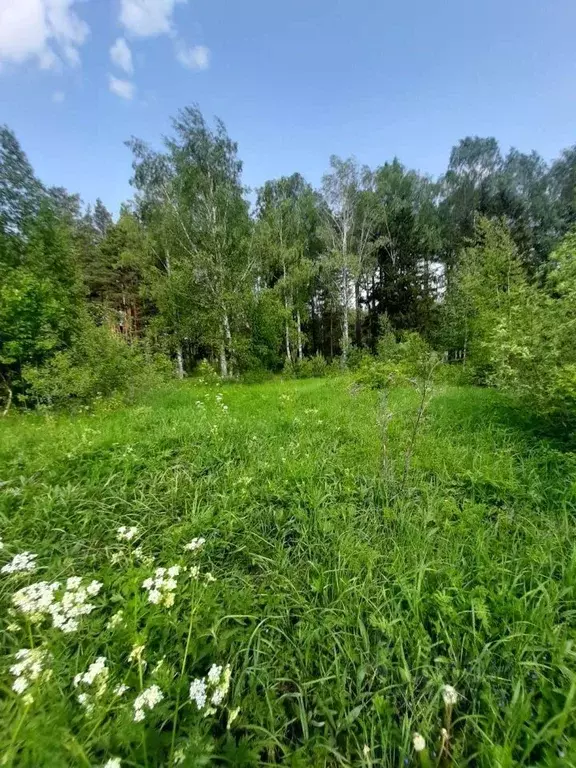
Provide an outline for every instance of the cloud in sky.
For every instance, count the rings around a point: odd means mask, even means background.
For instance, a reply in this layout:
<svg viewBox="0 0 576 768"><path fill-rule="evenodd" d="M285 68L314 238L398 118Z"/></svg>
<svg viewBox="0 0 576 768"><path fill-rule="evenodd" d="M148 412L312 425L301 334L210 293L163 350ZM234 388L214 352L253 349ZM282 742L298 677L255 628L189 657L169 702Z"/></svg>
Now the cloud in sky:
<svg viewBox="0 0 576 768"><path fill-rule="evenodd" d="M131 81L119 79L110 74L109 77L109 90L116 95L124 99L129 100L133 99L135 92L135 86Z"/></svg>
<svg viewBox="0 0 576 768"><path fill-rule="evenodd" d="M152 37L160 35L173 33L173 15L176 4L188 2L186 0L121 0L120 21L128 33L136 37Z"/></svg>
<svg viewBox="0 0 576 768"><path fill-rule="evenodd" d="M182 43L176 44L176 57L180 64L185 67L193 70L200 71L208 69L210 62L210 49L201 45L189 47Z"/></svg>
<svg viewBox="0 0 576 768"><path fill-rule="evenodd" d="M123 38L118 38L111 48L110 51L111 62L128 74L133 74L133 64L131 51L125 39Z"/></svg>
<svg viewBox="0 0 576 768"><path fill-rule="evenodd" d="M73 7L79 5L78 0L0 0L0 62L22 63L34 59L41 69L58 69L65 63L76 67L80 62L79 48L85 41L89 33L89 26L78 16Z"/></svg>

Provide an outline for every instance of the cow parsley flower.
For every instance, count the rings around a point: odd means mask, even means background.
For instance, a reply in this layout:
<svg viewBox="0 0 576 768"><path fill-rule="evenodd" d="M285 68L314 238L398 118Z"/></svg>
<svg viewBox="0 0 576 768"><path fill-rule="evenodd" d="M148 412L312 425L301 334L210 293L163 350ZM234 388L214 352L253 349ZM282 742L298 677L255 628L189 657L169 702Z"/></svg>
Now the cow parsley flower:
<svg viewBox="0 0 576 768"><path fill-rule="evenodd" d="M416 732L413 735L413 745L416 752L422 752L426 748L426 744L425 740L423 736Z"/></svg>
<svg viewBox="0 0 576 768"><path fill-rule="evenodd" d="M458 693L454 687L450 685L444 685L442 689L442 694L445 706L454 706L457 702L459 697Z"/></svg>
<svg viewBox="0 0 576 768"><path fill-rule="evenodd" d="M103 585L99 582L93 581L86 587L81 586L82 580L78 577L71 577L67 580L64 593L57 599L56 594L61 586L59 582L39 582L17 591L12 597L12 601L17 609L28 616L29 620L35 623L41 621L43 617L49 615L52 619L54 627L61 629L65 633L77 631L80 617L89 614L94 610L95 606L87 601L88 596L97 595Z"/></svg>
<svg viewBox="0 0 576 768"><path fill-rule="evenodd" d="M91 664L86 672L77 674L74 678L73 683L75 689L81 685L90 687L94 687L93 695L97 698L102 697L106 691L109 674L109 670L107 667L107 661L104 656L99 657ZM78 698L82 697L81 703L85 702L86 698L81 694Z"/></svg>
<svg viewBox="0 0 576 768"><path fill-rule="evenodd" d="M114 688L114 694L117 698L122 696L129 690L129 686L128 686L124 684L120 684Z"/></svg>
<svg viewBox="0 0 576 768"><path fill-rule="evenodd" d="M216 707L222 704L228 692L230 683L231 674L230 665L227 665L224 669L222 666L213 664L206 677L193 680L190 686L189 694L190 698L200 710L205 709L208 701L212 706ZM206 714L215 711L210 707L206 710Z"/></svg>
<svg viewBox="0 0 576 768"><path fill-rule="evenodd" d="M145 709L153 710L157 704L163 700L164 696L158 685L154 684L140 693L136 698L134 702L134 721L139 722L145 719Z"/></svg>
<svg viewBox="0 0 576 768"><path fill-rule="evenodd" d="M32 623L38 623L50 610L55 600L55 594L60 586L59 582L50 583L43 581L22 588L12 595L12 602L16 609L27 616Z"/></svg>
<svg viewBox="0 0 576 768"><path fill-rule="evenodd" d="M0 537L0 551L4 548L4 544L2 539Z"/></svg>
<svg viewBox="0 0 576 768"><path fill-rule="evenodd" d="M190 686L189 693L190 699L195 702L198 709L203 709L206 704L207 696L207 686L205 680L201 678L194 679Z"/></svg>
<svg viewBox="0 0 576 768"><path fill-rule="evenodd" d="M116 757L112 758L110 758L103 766L103 768L121 768L121 759Z"/></svg>
<svg viewBox="0 0 576 768"><path fill-rule="evenodd" d="M15 655L16 663L11 666L9 670L15 679L12 685L12 689L21 696L31 684L42 679L46 679L51 675L51 670L44 669L51 656L47 651L41 648L29 649L25 648L18 651Z"/></svg>
<svg viewBox="0 0 576 768"><path fill-rule="evenodd" d="M117 536L118 540L123 540L130 541L135 538L138 534L139 530L137 526L127 527L129 526L120 526L117 530Z"/></svg>
<svg viewBox="0 0 576 768"><path fill-rule="evenodd" d="M176 565L166 569L161 567L156 569L154 578L147 578L142 584L142 588L148 591L148 601L153 604L171 607L174 603L175 596L174 594L177 587L177 579L181 571L181 567Z"/></svg>
<svg viewBox="0 0 576 768"><path fill-rule="evenodd" d="M37 555L26 551L22 553L15 555L10 563L5 564L0 570L1 573L9 574L19 572L32 572L36 570L36 561Z"/></svg>
<svg viewBox="0 0 576 768"><path fill-rule="evenodd" d="M136 661L139 663L143 662L142 655L145 649L145 645L134 645L132 650L128 657L128 661Z"/></svg>
<svg viewBox="0 0 576 768"><path fill-rule="evenodd" d="M205 543L205 537L196 537L198 538L193 538L190 542L185 545L184 548L187 551L193 552L201 548Z"/></svg>
<svg viewBox="0 0 576 768"><path fill-rule="evenodd" d="M120 610L114 614L107 623L107 629L114 629L122 625L124 621L124 614L122 610Z"/></svg>

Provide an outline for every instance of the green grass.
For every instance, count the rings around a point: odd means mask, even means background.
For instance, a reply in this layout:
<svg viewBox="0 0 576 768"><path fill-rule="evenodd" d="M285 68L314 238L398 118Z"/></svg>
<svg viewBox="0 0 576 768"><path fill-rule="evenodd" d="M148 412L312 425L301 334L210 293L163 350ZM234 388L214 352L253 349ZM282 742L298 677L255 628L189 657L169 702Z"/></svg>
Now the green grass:
<svg viewBox="0 0 576 768"><path fill-rule="evenodd" d="M424 421L404 480L405 457L417 405L414 391L393 391L384 410L378 392L356 391L345 378L209 388L188 383L160 391L128 409L81 415L13 415L0 425L0 565L26 549L39 555L37 573L0 575L0 623L3 660L0 669L0 754L8 766L99 766L115 755L126 766L169 766L184 752L184 765L396 766L436 764L460 766L576 766L576 459L569 446L540 436L493 391L447 387L436 392ZM71 635L10 612L12 593L29 582L63 580L73 574L104 583L94 610ZM157 566L194 564L217 579L209 583L180 575L173 607L151 605L141 585ZM11 689L13 653L33 645L48 649L52 676L33 684L31 705ZM231 665L231 690L217 712L204 716L187 697L191 679L205 676L212 664ZM110 673L107 689L89 714L78 704L72 678L100 656L106 656ZM133 702L141 687L158 684L165 698L139 723L133 721ZM444 708L441 688L452 684L461 696L451 712ZM138 541L119 543L116 531L120 525L140 527ZM414 730L426 737L428 752L416 754L411 743ZM144 645L145 665L127 661L133 645ZM186 554L184 544L198 536L207 538L202 550ZM125 625L108 630L107 621L122 608ZM113 699L112 688L122 682L131 688L121 699ZM441 727L448 728L448 745L441 751ZM221 390L227 411L215 399Z"/></svg>

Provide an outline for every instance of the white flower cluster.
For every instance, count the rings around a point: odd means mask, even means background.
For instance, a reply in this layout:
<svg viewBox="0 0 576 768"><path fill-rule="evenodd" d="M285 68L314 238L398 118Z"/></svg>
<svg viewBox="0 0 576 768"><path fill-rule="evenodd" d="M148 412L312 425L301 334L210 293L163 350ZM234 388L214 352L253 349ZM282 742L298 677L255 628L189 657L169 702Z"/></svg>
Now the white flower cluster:
<svg viewBox="0 0 576 768"><path fill-rule="evenodd" d="M117 536L118 540L123 540L130 541L135 538L138 534L139 530L137 526L128 527L126 526L120 526L117 530Z"/></svg>
<svg viewBox="0 0 576 768"><path fill-rule="evenodd" d="M0 570L1 573L8 574L19 572L32 572L36 570L36 561L37 555L29 552L24 552L14 556L11 562L4 565Z"/></svg>
<svg viewBox="0 0 576 768"><path fill-rule="evenodd" d="M145 718L145 709L153 710L157 704L163 700L164 696L158 685L153 685L142 691L136 698L134 702L134 722L142 722Z"/></svg>
<svg viewBox="0 0 576 768"><path fill-rule="evenodd" d="M204 710L206 715L216 712L215 707L220 706L224 700L229 690L231 675L230 664L224 668L218 665L212 665L206 677L194 679L190 686L189 695L191 700L194 701L199 710Z"/></svg>
<svg viewBox="0 0 576 768"><path fill-rule="evenodd" d="M142 586L148 593L148 602L155 604L170 607L174 604L174 593L177 587L177 579L181 570L181 566L175 565L167 569L161 567L156 569L154 578L149 578L144 581Z"/></svg>
<svg viewBox="0 0 576 768"><path fill-rule="evenodd" d="M419 753L425 750L426 746L426 742L423 736L418 733L419 732L414 732L413 737L413 744L415 751Z"/></svg>
<svg viewBox="0 0 576 768"><path fill-rule="evenodd" d="M114 629L118 627L123 625L124 621L124 614L122 610L119 610L113 615L107 623L107 629Z"/></svg>
<svg viewBox="0 0 576 768"><path fill-rule="evenodd" d="M1 551L4 547L4 544L2 539L0 537L0 549Z"/></svg>
<svg viewBox="0 0 576 768"><path fill-rule="evenodd" d="M185 545L184 548L186 551L193 552L198 550L203 547L206 541L204 537L196 537L198 538L193 538L190 542Z"/></svg>
<svg viewBox="0 0 576 768"><path fill-rule="evenodd" d="M459 697L458 693L454 687L450 685L444 685L442 689L442 693L444 704L447 706L454 706L457 702Z"/></svg>
<svg viewBox="0 0 576 768"><path fill-rule="evenodd" d="M15 655L16 663L10 667L10 672L15 678L11 688L18 694L23 694L30 685L42 678L47 678L51 675L51 670L45 670L45 663L50 659L50 655L47 651L40 648L30 649L25 648L18 651ZM27 703L32 703L32 697L29 696Z"/></svg>
<svg viewBox="0 0 576 768"><path fill-rule="evenodd" d="M85 673L79 673L74 677L73 684L75 688L81 685L90 687L94 686L93 692L82 691L77 697L80 704L85 708L87 712L91 712L94 708L93 697L99 698L103 696L106 691L109 674L109 670L106 665L107 661L105 657L98 657L89 667Z"/></svg>
<svg viewBox="0 0 576 768"><path fill-rule="evenodd" d="M88 597L97 595L102 587L101 582L93 581L83 588L81 577L69 577L66 582L65 589L58 601L55 594L60 588L60 582L39 582L17 591L12 597L12 601L16 608L28 616L29 620L33 622L38 622L46 615L50 615L54 626L66 633L74 632L78 629L79 617L90 614L96 606L88 602Z"/></svg>
<svg viewBox="0 0 576 768"><path fill-rule="evenodd" d="M121 759L116 757L112 758L110 758L103 766L103 768L121 768Z"/></svg>

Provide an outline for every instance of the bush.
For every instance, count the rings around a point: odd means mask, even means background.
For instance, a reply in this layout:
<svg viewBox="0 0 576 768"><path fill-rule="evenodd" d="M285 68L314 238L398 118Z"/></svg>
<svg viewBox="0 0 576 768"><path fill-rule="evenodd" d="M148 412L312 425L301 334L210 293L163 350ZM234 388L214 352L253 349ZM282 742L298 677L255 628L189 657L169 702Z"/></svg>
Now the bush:
<svg viewBox="0 0 576 768"><path fill-rule="evenodd" d="M200 362L196 368L195 373L197 374L199 382L211 385L218 385L221 381L221 377L212 364L208 360L204 358Z"/></svg>
<svg viewBox="0 0 576 768"><path fill-rule="evenodd" d="M62 407L87 404L96 399L120 394L131 399L138 392L157 385L170 376L172 365L164 355L154 355L143 345L129 345L120 336L104 326L98 326L87 320L71 349L57 352L50 360L40 366L26 366L23 370L23 378L27 386L25 401L37 404Z"/></svg>
<svg viewBox="0 0 576 768"><path fill-rule="evenodd" d="M410 384L416 381L438 376L441 359L422 338L417 332L411 332L403 335L399 343L393 333L386 333L380 340L378 344L378 355L374 357L366 357L357 370L355 378L358 383L373 389L384 389L389 387Z"/></svg>

